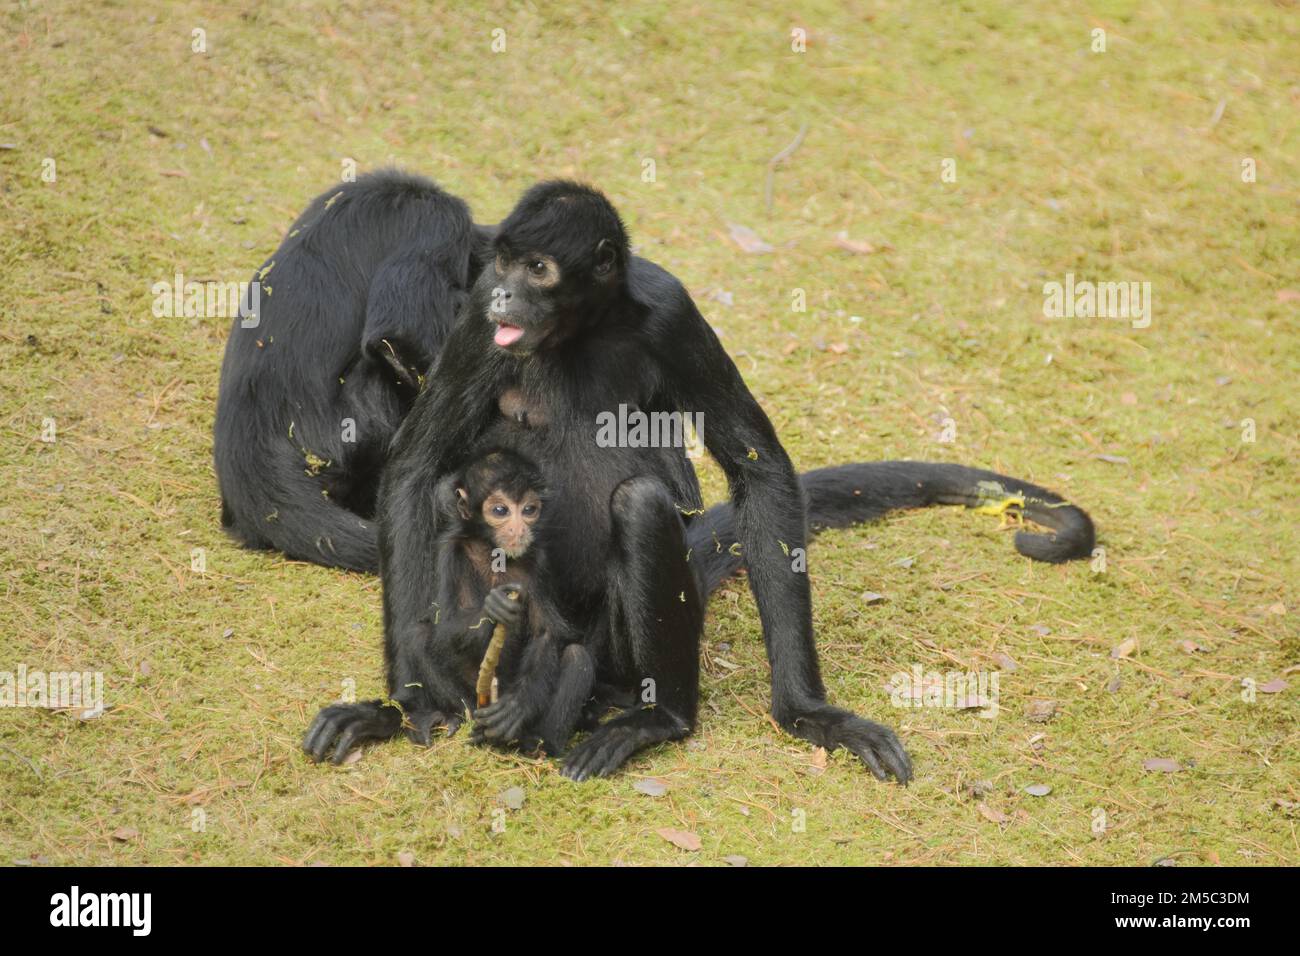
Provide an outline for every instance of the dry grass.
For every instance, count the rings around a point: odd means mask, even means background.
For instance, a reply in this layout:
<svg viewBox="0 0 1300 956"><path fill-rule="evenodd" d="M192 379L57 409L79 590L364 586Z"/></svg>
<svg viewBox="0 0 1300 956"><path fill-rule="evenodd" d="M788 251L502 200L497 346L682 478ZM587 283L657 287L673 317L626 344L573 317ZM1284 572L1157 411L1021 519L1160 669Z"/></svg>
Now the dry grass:
<svg viewBox="0 0 1300 956"><path fill-rule="evenodd" d="M282 4L259 14L181 4L11 4L0 15L0 217L0 521L0 668L101 670L111 711L92 721L36 709L0 710L0 863L392 863L405 851L423 863L713 863L737 853L756 863L1292 863L1300 858L1296 687L1243 700L1242 678L1264 684L1299 664L1296 477L1300 37L1293 7L1223 2L1164 5L1021 3L919 11L905 3L807 4L800 22L744 4L565 4L568 13L508 12L514 4L428 17L391 3ZM363 698L381 690L378 582L236 550L219 532L209 438L226 319L153 317L150 286L173 276L244 281L310 197L338 179L345 156L368 168L391 160L433 175L492 222L532 180L562 174L598 183L624 211L640 249L687 282L802 467L873 457L931 457L993 466L1059 488L1094 512L1108 553L1107 572L1029 565L991 519L938 510L820 539L812 551L816 620L831 699L902 728L919 771L910 789L881 785L839 753L826 766L767 720L767 668L752 601L741 583L715 597L707 625L701 727L692 742L653 750L615 779L574 787L551 766L476 750L457 737L423 752L400 742L340 770L309 765L297 748L310 716L352 678ZM913 667L1000 670L1000 715L890 707L883 682ZM1154 323L1043 318L1041 285L1064 276L1153 283ZM764 208L765 164L807 123L807 138L775 174L773 210ZM729 221L753 227L777 251L749 256L726 239ZM689 854L657 835L663 826L698 832L703 848ZM517 785L527 801L492 831L500 793ZM1036 700L1057 701L1057 717L1038 724L1024 714ZM632 789L646 775L668 782L658 799ZM1176 758L1181 773L1144 771L1150 757ZM859 255L836 246L839 231L876 249ZM794 25L810 30L807 53L789 51ZM1092 28L1108 30L1108 52L1089 52ZM943 417L957 422L957 442L936 442ZM208 53L190 52L193 28L207 29ZM1257 161L1258 182L1241 182L1242 157ZM957 159L957 182L940 181L942 159ZM791 311L792 288L806 289L808 312ZM43 158L57 160L57 183L40 180ZM194 547L206 549L206 573L189 570ZM507 52L490 52L495 27L507 30ZM57 442L38 440L45 417L56 421ZM1243 418L1256 421L1257 442L1241 442ZM656 160L656 182L642 182L643 158ZM1133 637L1132 657L1108 655Z"/></svg>

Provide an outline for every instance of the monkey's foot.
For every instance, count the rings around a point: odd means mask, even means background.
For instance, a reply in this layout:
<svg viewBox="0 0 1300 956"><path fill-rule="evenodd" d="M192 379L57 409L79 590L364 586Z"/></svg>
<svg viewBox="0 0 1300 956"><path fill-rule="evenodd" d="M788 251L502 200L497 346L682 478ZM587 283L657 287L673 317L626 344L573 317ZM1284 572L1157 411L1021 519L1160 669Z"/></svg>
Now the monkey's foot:
<svg viewBox="0 0 1300 956"><path fill-rule="evenodd" d="M379 700L360 703L332 705L321 710L311 725L304 739L303 748L314 762L320 762L332 750L329 760L335 764L341 763L353 748L366 742L388 740L398 733L402 725L402 714L399 710Z"/></svg>
<svg viewBox="0 0 1300 956"><path fill-rule="evenodd" d="M564 776L579 782L594 777L606 776L617 770L636 752L653 744L685 737L690 731L689 725L679 720L661 708L630 710L599 726L589 737L573 749L564 761L562 772Z"/></svg>
<svg viewBox="0 0 1300 956"><path fill-rule="evenodd" d="M434 729L443 729L448 737L454 735L463 723L463 716L456 713L447 713L437 710L416 710L407 712L402 727L410 741L420 746L431 746Z"/></svg>
<svg viewBox="0 0 1300 956"><path fill-rule="evenodd" d="M858 756L878 779L885 780L891 775L901 784L906 785L912 777L911 760L895 733L889 728L857 716L848 711L825 704L778 722L789 732L829 750L844 748Z"/></svg>

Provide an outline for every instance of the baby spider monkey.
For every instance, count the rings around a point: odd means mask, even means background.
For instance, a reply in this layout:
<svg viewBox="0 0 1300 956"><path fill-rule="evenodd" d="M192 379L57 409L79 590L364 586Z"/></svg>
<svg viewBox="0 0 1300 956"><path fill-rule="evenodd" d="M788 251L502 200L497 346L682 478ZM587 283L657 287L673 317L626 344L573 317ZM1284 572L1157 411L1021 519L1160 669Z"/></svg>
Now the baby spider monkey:
<svg viewBox="0 0 1300 956"><path fill-rule="evenodd" d="M591 656L558 609L546 557L544 515L546 487L532 462L511 451L491 450L474 458L462 471L440 486L440 505L450 520L437 545L438 580L444 592L438 597L438 612L430 622L435 654L456 662L462 700L471 701L474 683L495 624L508 629L498 672L499 700L475 710L472 742L505 745L516 741L523 750L543 749L552 756L562 751L577 728L594 688L595 667Z"/></svg>

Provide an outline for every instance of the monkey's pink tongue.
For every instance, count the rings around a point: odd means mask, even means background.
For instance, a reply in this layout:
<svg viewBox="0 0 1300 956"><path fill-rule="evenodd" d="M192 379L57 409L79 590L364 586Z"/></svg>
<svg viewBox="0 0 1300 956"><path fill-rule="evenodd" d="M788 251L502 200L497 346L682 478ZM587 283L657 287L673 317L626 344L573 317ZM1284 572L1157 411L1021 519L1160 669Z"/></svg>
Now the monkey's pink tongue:
<svg viewBox="0 0 1300 956"><path fill-rule="evenodd" d="M494 337L494 341L498 346L507 347L520 339L524 334L524 329L520 327L504 323L500 323Z"/></svg>

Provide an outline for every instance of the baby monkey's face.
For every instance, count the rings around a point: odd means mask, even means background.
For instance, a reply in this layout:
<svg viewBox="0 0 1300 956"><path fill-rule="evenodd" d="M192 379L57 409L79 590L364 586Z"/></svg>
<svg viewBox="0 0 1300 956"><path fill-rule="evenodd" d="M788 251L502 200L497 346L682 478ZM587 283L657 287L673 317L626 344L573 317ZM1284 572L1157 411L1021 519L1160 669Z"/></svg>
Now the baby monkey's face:
<svg viewBox="0 0 1300 956"><path fill-rule="evenodd" d="M541 515L542 503L538 494L530 489L518 501L501 490L491 492L483 502L482 511L483 519L491 530L495 546L501 548L507 558L519 558L527 552L533 542L534 526Z"/></svg>

